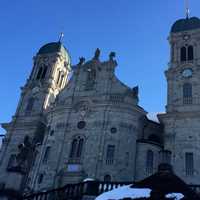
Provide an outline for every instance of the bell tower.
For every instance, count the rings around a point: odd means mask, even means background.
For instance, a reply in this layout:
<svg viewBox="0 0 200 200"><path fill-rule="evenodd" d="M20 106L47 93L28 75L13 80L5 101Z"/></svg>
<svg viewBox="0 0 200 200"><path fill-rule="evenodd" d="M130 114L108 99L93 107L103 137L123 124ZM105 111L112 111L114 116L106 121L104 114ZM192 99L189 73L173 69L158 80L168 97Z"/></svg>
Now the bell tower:
<svg viewBox="0 0 200 200"><path fill-rule="evenodd" d="M200 137L200 67L200 19L196 17L189 17L188 12L187 13L186 18L176 21L172 26L168 40L170 45L170 60L168 68L165 72L167 83L167 98L166 113L157 115L164 126L164 145L165 149L171 152L171 163L174 169L175 173L185 180L188 183L193 184L197 184L200 177L199 165L200 161L200 151L199 147Z"/></svg>
<svg viewBox="0 0 200 200"><path fill-rule="evenodd" d="M33 115L43 113L50 104L54 102L55 98L59 92L59 91L63 89L67 81L68 76L70 71L70 58L68 53L64 46L59 42L54 42L45 45L41 47L37 54L33 59L33 68L31 74L22 90L21 98L18 107L16 114L20 116L29 115Z"/></svg>
<svg viewBox="0 0 200 200"><path fill-rule="evenodd" d="M200 36L200 21L197 17L182 19L177 21L172 27L171 32L169 37L169 41L171 48L171 53L170 58L169 67L165 74L166 74L167 81L168 87L167 112L183 112L200 111L200 78L200 72L199 68L200 62L200 44L199 40Z"/></svg>
<svg viewBox="0 0 200 200"><path fill-rule="evenodd" d="M2 127L7 131L0 153L0 184L6 188L10 188L21 191L24 191L25 187L30 180L28 180L28 175L32 168L37 157L37 153L41 147L44 136L48 131L45 115L45 113L50 105L54 103L54 101L59 92L64 88L67 83L70 70L70 57L67 51L60 41L49 43L40 48L33 60L33 66L32 71L24 86L22 88L21 97L15 114L13 117L11 122L2 124Z"/></svg>

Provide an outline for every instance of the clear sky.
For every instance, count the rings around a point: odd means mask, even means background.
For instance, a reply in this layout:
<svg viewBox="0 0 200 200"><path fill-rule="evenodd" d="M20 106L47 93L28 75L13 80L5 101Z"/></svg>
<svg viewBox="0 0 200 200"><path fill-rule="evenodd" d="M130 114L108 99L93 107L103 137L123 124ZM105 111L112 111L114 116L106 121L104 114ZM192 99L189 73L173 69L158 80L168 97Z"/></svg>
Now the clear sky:
<svg viewBox="0 0 200 200"><path fill-rule="evenodd" d="M20 95L20 87L23 86L32 68L32 58L37 52L40 47L46 43L58 40L59 34L62 31L65 35L63 42L71 55L73 64L78 63L78 57L83 56L88 60L92 57L94 52L98 46L101 50L101 60L107 59L110 51L115 51L117 55L118 66L116 72L119 79L129 86L132 87L139 85L140 106L149 112L162 112L165 110L166 98L166 82L163 70L167 69L167 64L169 60L169 47L167 39L171 26L177 19L185 17L185 9L184 0L18 0L0 0L0 7L0 92L0 122L8 122L14 114ZM190 0L190 4L191 16L200 16L199 10L200 4L200 0Z"/></svg>

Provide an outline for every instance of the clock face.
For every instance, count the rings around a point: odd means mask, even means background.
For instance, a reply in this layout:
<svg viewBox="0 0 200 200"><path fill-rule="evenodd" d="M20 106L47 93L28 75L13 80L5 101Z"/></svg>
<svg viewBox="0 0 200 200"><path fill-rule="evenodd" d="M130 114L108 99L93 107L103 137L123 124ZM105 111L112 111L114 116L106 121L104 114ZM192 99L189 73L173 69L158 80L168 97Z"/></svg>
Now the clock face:
<svg viewBox="0 0 200 200"><path fill-rule="evenodd" d="M188 68L186 69L184 69L182 73L182 76L185 77L191 77L192 75L192 69Z"/></svg>
<svg viewBox="0 0 200 200"><path fill-rule="evenodd" d="M189 40L190 36L188 35L184 35L183 38L185 41Z"/></svg>

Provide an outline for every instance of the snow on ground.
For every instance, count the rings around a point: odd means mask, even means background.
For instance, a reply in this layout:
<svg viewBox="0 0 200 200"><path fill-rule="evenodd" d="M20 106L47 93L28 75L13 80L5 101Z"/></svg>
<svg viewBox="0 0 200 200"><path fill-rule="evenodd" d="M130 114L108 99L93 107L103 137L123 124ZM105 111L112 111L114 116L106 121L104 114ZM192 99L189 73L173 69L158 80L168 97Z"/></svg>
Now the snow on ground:
<svg viewBox="0 0 200 200"><path fill-rule="evenodd" d="M133 188L129 187L132 185L127 185L129 186L123 186L112 190L108 192L106 192L97 197L95 200L117 200L125 198L135 198L150 197L150 195L151 189L145 188Z"/></svg>
<svg viewBox="0 0 200 200"><path fill-rule="evenodd" d="M181 193L170 193L168 194L164 197L169 198L174 198L174 200L180 200L185 196Z"/></svg>

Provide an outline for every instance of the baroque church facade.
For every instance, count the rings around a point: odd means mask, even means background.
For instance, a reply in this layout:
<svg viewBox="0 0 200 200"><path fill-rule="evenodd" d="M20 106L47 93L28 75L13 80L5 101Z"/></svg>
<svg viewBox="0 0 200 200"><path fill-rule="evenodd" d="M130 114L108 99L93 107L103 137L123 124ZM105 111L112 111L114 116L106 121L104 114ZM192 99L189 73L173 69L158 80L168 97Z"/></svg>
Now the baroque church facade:
<svg viewBox="0 0 200 200"><path fill-rule="evenodd" d="M33 69L22 90L18 106L11 122L1 124L7 133L3 141L0 153L0 187L10 188L22 191L38 191L61 187L68 183L77 183L89 178L105 181L137 181L149 176L156 172L159 164L163 162L171 163L175 173L189 184L199 184L200 176L200 19L194 17L177 20L172 27L168 38L171 50L169 66L165 73L167 81L167 99L166 112L158 115L159 123L148 119L146 110L139 106L138 87L131 88L122 83L115 75L117 64L114 51L110 53L108 60L100 62L100 49L96 50L94 57L87 62L83 57L77 65L71 66L70 55L61 42L52 42L41 47L34 58Z"/></svg>

